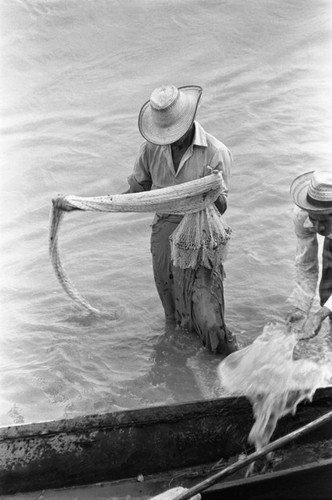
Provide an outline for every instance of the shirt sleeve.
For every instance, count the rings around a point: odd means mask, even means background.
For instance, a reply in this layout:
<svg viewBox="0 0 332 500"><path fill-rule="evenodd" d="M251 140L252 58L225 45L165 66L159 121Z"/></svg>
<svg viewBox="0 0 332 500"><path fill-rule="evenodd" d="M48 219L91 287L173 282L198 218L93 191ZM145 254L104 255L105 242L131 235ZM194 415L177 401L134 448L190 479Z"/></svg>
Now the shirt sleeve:
<svg viewBox="0 0 332 500"><path fill-rule="evenodd" d="M223 188L221 194L222 195L227 198L228 192L228 188L231 170L233 166L233 158L231 152L225 147L217 150L212 159L210 167L214 169L219 170L222 174L224 187Z"/></svg>
<svg viewBox="0 0 332 500"><path fill-rule="evenodd" d="M149 165L146 142L141 145L135 161L133 172L128 178L128 183L130 187L130 192L132 193L144 191L150 191L152 184L151 173L150 175Z"/></svg>
<svg viewBox="0 0 332 500"><path fill-rule="evenodd" d="M289 303L305 312L309 311L314 297L316 293L318 278L318 244L317 235L313 228L305 224L308 220L308 216L306 212L296 207L294 211L293 219L295 232L297 239L295 263L295 287L288 300Z"/></svg>

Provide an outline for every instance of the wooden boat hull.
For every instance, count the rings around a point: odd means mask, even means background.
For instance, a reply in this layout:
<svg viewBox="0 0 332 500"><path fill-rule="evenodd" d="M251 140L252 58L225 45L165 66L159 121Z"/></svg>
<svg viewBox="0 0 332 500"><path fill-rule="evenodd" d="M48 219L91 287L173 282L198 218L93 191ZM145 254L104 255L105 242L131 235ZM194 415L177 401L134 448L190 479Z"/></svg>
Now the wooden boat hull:
<svg viewBox="0 0 332 500"><path fill-rule="evenodd" d="M201 493L202 500L326 500L331 498L332 484L332 459L324 459L306 465L289 468L248 478L230 479L210 487ZM101 500L148 500L161 493L168 491L170 487L181 486L191 487L196 484L200 479L199 471L194 468L162 474L146 476L142 482L134 478L119 481L99 483L92 485L87 485L79 487L44 490L37 492L24 493L23 500L35 500L40 497L46 500L70 500L74 498L82 500L96 499ZM5 500L18 500L17 495L8 495Z"/></svg>
<svg viewBox="0 0 332 500"><path fill-rule="evenodd" d="M202 500L216 500L221 498L224 500L248 500L252 499L259 500L326 500L331 497L332 489L332 457L331 459L321 460L302 466L293 467L282 471L278 471L235 481L229 481L211 487L202 494Z"/></svg>
<svg viewBox="0 0 332 500"><path fill-rule="evenodd" d="M170 406L164 406L82 417L72 419L0 428L0 495L82 485L110 481L116 481L162 473L214 463L222 459L226 462L244 452L249 452L247 437L253 424L252 409L246 398L239 397L203 401ZM279 421L273 440L306 424L330 410L332 406L332 387L317 390L313 402L300 404L295 416L289 415ZM319 441L332 440L332 425L326 424L301 440Z"/></svg>

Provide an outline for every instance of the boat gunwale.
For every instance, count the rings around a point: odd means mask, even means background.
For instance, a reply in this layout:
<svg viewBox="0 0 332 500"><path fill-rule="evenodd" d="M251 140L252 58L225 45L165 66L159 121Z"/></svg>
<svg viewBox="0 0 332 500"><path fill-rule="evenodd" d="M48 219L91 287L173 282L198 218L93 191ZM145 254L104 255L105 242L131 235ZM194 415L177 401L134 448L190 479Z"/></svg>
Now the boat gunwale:
<svg viewBox="0 0 332 500"><path fill-rule="evenodd" d="M227 396L225 397L203 400L199 400L183 403L177 403L170 405L159 405L142 408L123 410L117 410L105 413L83 415L67 419L51 420L36 422L18 424L7 426L0 426L0 442L3 440L14 440L20 438L31 438L39 436L50 436L62 433L92 432L97 431L130 427L134 425L144 426L148 426L156 422L160 424L174 422L187 416L204 418L214 415L226 406L231 408L233 403L235 407L241 402L246 407L251 408L249 400L244 396ZM321 399L332 399L332 385L326 387L317 389L312 399L307 399L299 404L304 404L317 401Z"/></svg>
<svg viewBox="0 0 332 500"><path fill-rule="evenodd" d="M174 422L183 418L187 415L191 417L204 417L212 416L218 413L227 403L231 406L232 402L237 403L242 400L245 405L251 406L248 400L242 396L237 397L227 397L167 405L150 406L145 408L141 408L125 410L118 410L105 413L84 415L67 419L51 420L37 422L17 424L6 426L0 426L0 443L2 439L16 439L21 437L48 436L62 432L78 432L88 428L92 432L95 430L131 427L134 425L148 426L156 422L160 424ZM331 399L332 397L332 387L331 389Z"/></svg>

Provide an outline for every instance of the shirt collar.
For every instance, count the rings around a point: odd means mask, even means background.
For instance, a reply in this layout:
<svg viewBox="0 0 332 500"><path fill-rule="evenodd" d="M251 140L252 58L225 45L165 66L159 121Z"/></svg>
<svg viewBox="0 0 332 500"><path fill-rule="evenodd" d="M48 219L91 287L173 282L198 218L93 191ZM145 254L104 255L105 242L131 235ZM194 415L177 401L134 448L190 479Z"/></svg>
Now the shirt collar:
<svg viewBox="0 0 332 500"><path fill-rule="evenodd" d="M194 121L195 129L194 138L190 147L191 151L194 145L195 146L208 147L207 138L207 136L205 131L201 125L196 121ZM162 149L166 149L168 150L171 146L172 145L168 144L160 147L164 148Z"/></svg>
<svg viewBox="0 0 332 500"><path fill-rule="evenodd" d="M206 135L206 133L202 126L196 121L194 121L195 128L195 132L193 142L192 144L196 146L198 146L207 147L208 145Z"/></svg>
<svg viewBox="0 0 332 500"><path fill-rule="evenodd" d="M304 219L303 227L306 228L312 228L314 227L309 218L310 217L306 217L305 221Z"/></svg>

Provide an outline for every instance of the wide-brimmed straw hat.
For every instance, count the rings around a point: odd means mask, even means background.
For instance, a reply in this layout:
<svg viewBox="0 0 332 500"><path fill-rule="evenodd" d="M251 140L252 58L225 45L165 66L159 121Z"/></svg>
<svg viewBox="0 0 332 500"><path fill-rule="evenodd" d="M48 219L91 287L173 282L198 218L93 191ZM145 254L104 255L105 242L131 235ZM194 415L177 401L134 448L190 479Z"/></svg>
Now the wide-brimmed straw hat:
<svg viewBox="0 0 332 500"><path fill-rule="evenodd" d="M138 119L138 127L143 137L148 141L154 144L161 145L171 144L177 141L187 132L194 120L198 105L202 92L202 87L196 85L184 86L178 88L173 85L168 85L155 89L152 93L150 99L141 108Z"/></svg>
<svg viewBox="0 0 332 500"><path fill-rule="evenodd" d="M305 210L324 214L327 213L332 213L332 171L327 171L311 171L303 174L295 178L291 185L290 190L291 195L296 205Z"/></svg>

